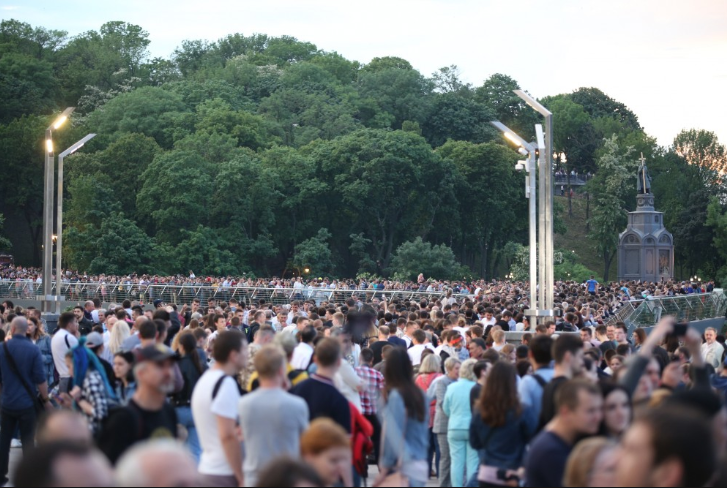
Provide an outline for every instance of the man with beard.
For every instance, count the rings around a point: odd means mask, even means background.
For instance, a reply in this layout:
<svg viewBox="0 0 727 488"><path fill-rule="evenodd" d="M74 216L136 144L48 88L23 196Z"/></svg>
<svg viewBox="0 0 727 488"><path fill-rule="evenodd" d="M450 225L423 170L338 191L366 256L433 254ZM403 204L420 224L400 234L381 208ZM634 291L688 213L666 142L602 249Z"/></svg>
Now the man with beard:
<svg viewBox="0 0 727 488"><path fill-rule="evenodd" d="M137 390L127 406L113 411L104 424L98 444L101 450L114 465L126 450L138 443L152 438L157 439L163 438L176 439L178 435L177 426L177 418L175 410L167 401L167 396L175 391L174 369L174 353L160 344L136 350L136 361L134 372L137 383Z"/></svg>

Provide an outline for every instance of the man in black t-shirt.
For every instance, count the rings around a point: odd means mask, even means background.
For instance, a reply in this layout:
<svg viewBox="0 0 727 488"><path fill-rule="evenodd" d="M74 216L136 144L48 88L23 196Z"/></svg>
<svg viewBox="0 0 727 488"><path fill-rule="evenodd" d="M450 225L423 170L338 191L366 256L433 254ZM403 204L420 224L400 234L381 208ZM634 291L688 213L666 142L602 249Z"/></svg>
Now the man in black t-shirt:
<svg viewBox="0 0 727 488"><path fill-rule="evenodd" d="M555 362L554 376L552 381L544 388L543 397L543 402L540 423L540 428L544 429L547 425L555 416L557 412L556 407L556 396L559 389L563 384L580 374L584 366L584 358L583 343L579 336L571 335L562 335L554 342L553 349L553 358Z"/></svg>
<svg viewBox="0 0 727 488"><path fill-rule="evenodd" d="M533 440L525 462L526 478L525 486L534 487L559 487L563 485L567 462L575 444L583 436L591 436L597 433L603 417L603 399L599 387L581 380L563 382L557 396L557 415L544 431Z"/></svg>
<svg viewBox="0 0 727 488"><path fill-rule="evenodd" d="M114 465L126 450L142 440L166 438L175 440L178 436L176 411L166 400L168 395L174 392L174 354L161 344L137 350L135 371L137 383L137 390L128 406L112 411L103 425L98 444L101 450Z"/></svg>
<svg viewBox="0 0 727 488"><path fill-rule="evenodd" d="M370 347L374 354L373 365L379 364L383 359L382 355L384 347L391 344L388 341L390 333L390 328L387 326L380 326L379 329L379 337L377 342L373 343Z"/></svg>

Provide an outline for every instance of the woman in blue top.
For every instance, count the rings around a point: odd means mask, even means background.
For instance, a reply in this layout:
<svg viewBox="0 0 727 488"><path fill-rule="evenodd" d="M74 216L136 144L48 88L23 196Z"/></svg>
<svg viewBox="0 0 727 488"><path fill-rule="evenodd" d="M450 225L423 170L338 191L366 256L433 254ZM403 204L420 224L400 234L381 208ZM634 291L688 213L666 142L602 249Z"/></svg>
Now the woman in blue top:
<svg viewBox="0 0 727 488"><path fill-rule="evenodd" d="M523 465L526 448L537 429L537 417L530 406L521 407L517 389L516 368L508 363L501 361L493 366L474 412L470 428L470 444L479 453L480 467L478 478L481 487L504 486L518 486L519 476L518 472Z"/></svg>
<svg viewBox="0 0 727 488"><path fill-rule="evenodd" d="M424 487L429 477L430 468L427 464L429 441L429 414L426 395L413 381L414 374L412 365L406 350L395 347L387 357L384 374L385 380L383 419L383 451L381 455L379 479L375 486L379 485L386 477L395 472L407 478L411 487Z"/></svg>
<svg viewBox="0 0 727 488"><path fill-rule="evenodd" d="M478 465L477 452L470 446L469 436L472 413L470 398L471 391L477 382L473 370L478 360L470 359L462 364L460 371L460 380L450 385L447 389L442 409L449 419L448 428L448 438L450 450L451 466L451 485L456 488L463 487L475 474Z"/></svg>

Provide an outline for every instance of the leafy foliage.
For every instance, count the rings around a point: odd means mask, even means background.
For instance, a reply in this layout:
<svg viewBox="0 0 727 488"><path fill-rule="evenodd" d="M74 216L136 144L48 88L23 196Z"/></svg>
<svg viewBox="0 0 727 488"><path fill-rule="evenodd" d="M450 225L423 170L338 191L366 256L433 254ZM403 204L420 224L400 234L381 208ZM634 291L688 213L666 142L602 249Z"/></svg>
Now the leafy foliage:
<svg viewBox="0 0 727 488"><path fill-rule="evenodd" d="M15 224L5 230L20 265L40 265L43 187L43 136L54 116L67 106L78 107L71 124L54 134L55 146L63 149L91 131L99 136L67 161L65 190L66 256L70 266L88 272L125 273L131 272L275 275L291 264L309 266L314 273L345 276L390 274L461 278L471 273L489 279L509 272L518 246L527 241L527 204L523 190L523 176L513 169L519 157L488 124L496 118L530 140L541 117L513 93L520 84L505 74L495 74L477 87L462 80L457 65L443 67L427 78L405 59L379 56L366 65L292 37L231 34L215 41L185 40L168 59L149 57L150 35L140 26L116 20L75 36L13 20L2 20L0 26L0 145L4 174L0 181L0 210ZM670 148L658 148L629 108L593 87L540 100L553 111L559 170L598 173L589 191L594 198L591 224L600 254L606 261L624 221L624 212L633 206L631 159L642 151L651 163L654 193L676 238L677 262L684 274L701 270L715 275L727 262L727 256L706 252L719 234L711 201L725 202L725 149L711 132L685 130ZM566 260L561 276L585 274L577 263ZM556 209L556 230L563 232L569 218Z"/></svg>

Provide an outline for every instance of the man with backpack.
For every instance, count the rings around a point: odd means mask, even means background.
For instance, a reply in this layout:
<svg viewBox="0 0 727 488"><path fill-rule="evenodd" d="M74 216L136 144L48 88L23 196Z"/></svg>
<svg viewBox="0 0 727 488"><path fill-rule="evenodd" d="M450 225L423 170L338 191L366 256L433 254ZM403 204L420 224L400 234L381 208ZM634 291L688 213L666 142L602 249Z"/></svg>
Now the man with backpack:
<svg viewBox="0 0 727 488"><path fill-rule="evenodd" d="M27 338L28 322L24 317L16 317L11 323L12 340L3 343L0 349L0 379L2 411L0 426L0 474L2 485L8 482L9 457L12 439L17 428L20 432L24 455L28 454L33 447L37 417L49 404L47 379L44 370L42 357L39 349Z"/></svg>
<svg viewBox="0 0 727 488"><path fill-rule="evenodd" d="M59 376L59 389L60 393L66 393L70 392L70 382L71 380L68 366L66 362L66 355L72 348L78 345L78 341L77 337L78 331L78 326L77 317L72 312L65 312L59 317L58 328L51 341L51 347L54 364Z"/></svg>
<svg viewBox="0 0 727 488"><path fill-rule="evenodd" d="M541 414L543 393L546 386L553 378L554 374L554 370L551 366L553 341L551 336L541 335L533 338L530 343L529 358L533 368L533 374L525 376L520 383L519 390L520 400L523 406L532 408L537 419Z"/></svg>
<svg viewBox="0 0 727 488"><path fill-rule="evenodd" d="M202 452L199 470L204 486L216 487L245 486L242 468L243 462L240 440L237 434L238 412L238 404L241 394L236 378L248 363L248 346L244 335L237 331L226 331L220 333L215 341L213 353L216 364L199 379L192 396L192 410L194 421L198 431Z"/></svg>
<svg viewBox="0 0 727 488"><path fill-rule="evenodd" d="M174 439L178 437L177 427L178 421L174 407L167 402L167 396L175 392L175 355L163 345L158 344L136 350L134 372L137 384L137 390L127 406L112 410L102 426L98 442L99 448L114 465L124 453L135 444L152 438L157 439L163 438Z"/></svg>

